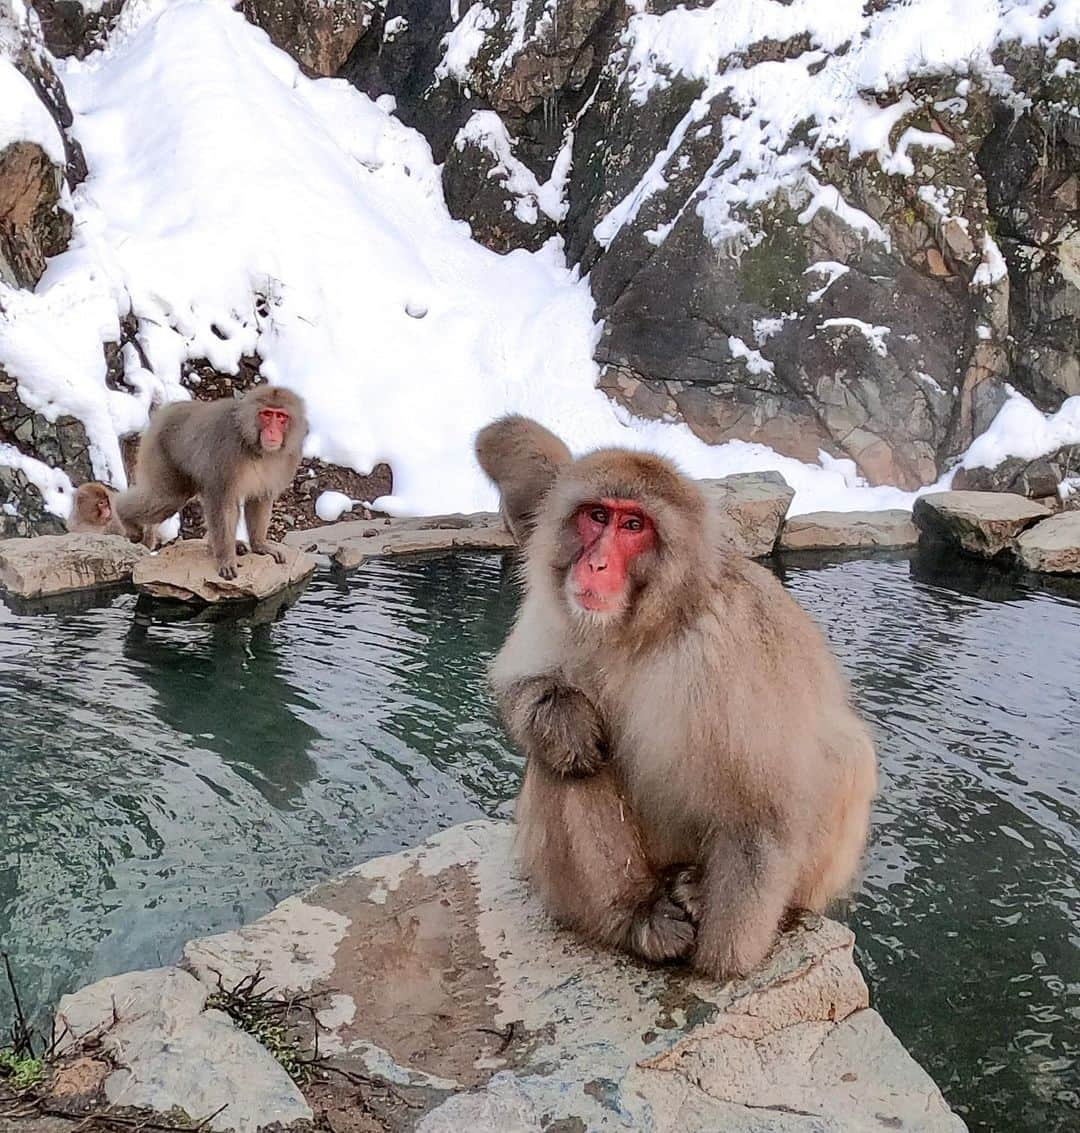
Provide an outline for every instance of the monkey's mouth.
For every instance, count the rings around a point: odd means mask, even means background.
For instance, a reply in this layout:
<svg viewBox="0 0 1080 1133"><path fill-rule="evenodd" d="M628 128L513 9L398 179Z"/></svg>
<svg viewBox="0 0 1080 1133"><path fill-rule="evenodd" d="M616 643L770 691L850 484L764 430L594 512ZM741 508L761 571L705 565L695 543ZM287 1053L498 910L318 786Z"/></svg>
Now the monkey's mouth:
<svg viewBox="0 0 1080 1133"><path fill-rule="evenodd" d="M582 612L592 615L609 616L616 616L622 613L626 607L622 595L605 595L586 588L569 587L569 595L572 605Z"/></svg>

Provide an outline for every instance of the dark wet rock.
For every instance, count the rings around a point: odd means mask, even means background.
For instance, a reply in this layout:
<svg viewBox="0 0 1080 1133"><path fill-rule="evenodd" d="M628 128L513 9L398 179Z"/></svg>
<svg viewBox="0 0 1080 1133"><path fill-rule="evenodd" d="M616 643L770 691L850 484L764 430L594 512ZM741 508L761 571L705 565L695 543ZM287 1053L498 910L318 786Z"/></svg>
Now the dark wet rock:
<svg viewBox="0 0 1080 1133"><path fill-rule="evenodd" d="M0 465L0 538L61 534L67 529L63 519L47 510L43 496L37 486L18 468Z"/></svg>
<svg viewBox="0 0 1080 1133"><path fill-rule="evenodd" d="M1062 574L1080 574L1080 511L1066 511L1038 523L1020 535L1016 541L1016 555L1023 566L1035 572Z"/></svg>
<svg viewBox="0 0 1080 1133"><path fill-rule="evenodd" d="M1049 509L1022 496L1006 493L966 491L949 491L929 494L917 498L913 510L913 520L922 535L931 541L954 546L967 553L985 558L993 558L1012 551L1014 540L1028 528L1051 515Z"/></svg>
<svg viewBox="0 0 1080 1133"><path fill-rule="evenodd" d="M0 542L0 586L20 598L34 599L81 590L90 590L130 581L137 563L147 555L146 549L119 536L90 534L61 534L22 539L10 539Z"/></svg>
<svg viewBox="0 0 1080 1133"><path fill-rule="evenodd" d="M17 383L0 369L0 443L10 444L25 454L37 459L52 467L63 468L75 482L83 482L94 478L87 434L81 421L69 415L61 415L54 421L50 421L43 415L28 408L19 397Z"/></svg>
<svg viewBox="0 0 1080 1133"><path fill-rule="evenodd" d="M490 135L480 129L470 130L468 126L483 120L478 116L470 120L448 151L442 174L447 205L453 217L468 221L474 239L496 252L505 253L515 248L538 249L556 232L556 221L545 212L538 198L538 185L534 177L515 178L510 166L518 160L512 154L512 143L499 119L489 112L494 129Z"/></svg>
<svg viewBox="0 0 1080 1133"><path fill-rule="evenodd" d="M337 74L362 36L367 32L380 5L376 0L241 0L240 9L249 21L265 30L275 45L283 49L313 75L330 76Z"/></svg>
<svg viewBox="0 0 1080 1133"><path fill-rule="evenodd" d="M911 547L918 543L918 530L914 524L911 513L901 509L873 512L823 512L807 513L787 519L780 536L779 548L786 551L841 549L878 549Z"/></svg>
<svg viewBox="0 0 1080 1133"><path fill-rule="evenodd" d="M246 554L239 559L237 578L230 580L221 578L204 540L181 540L141 559L134 569L132 580L138 590L155 598L207 604L237 601L263 600L278 592L297 586L310 576L316 567L315 559L295 548L281 547L286 556L285 564L279 564L268 555Z"/></svg>
<svg viewBox="0 0 1080 1133"><path fill-rule="evenodd" d="M1080 445L1071 445L1031 461L1021 458L1009 458L993 468L979 467L958 470L953 480L953 489L964 490L1008 492L1039 499L1057 496L1061 482L1080 475Z"/></svg>
<svg viewBox="0 0 1080 1133"><path fill-rule="evenodd" d="M124 0L104 0L99 4L84 4L79 0L29 0L38 16L45 43L53 54L62 58L71 56L80 59L103 46L114 23L124 4Z"/></svg>

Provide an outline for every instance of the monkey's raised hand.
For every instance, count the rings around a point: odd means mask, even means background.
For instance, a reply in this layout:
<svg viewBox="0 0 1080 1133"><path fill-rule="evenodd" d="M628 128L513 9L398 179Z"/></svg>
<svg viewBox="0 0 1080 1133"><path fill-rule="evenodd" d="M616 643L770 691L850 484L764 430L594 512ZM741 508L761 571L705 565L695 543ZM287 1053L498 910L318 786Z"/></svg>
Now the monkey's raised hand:
<svg viewBox="0 0 1080 1133"><path fill-rule="evenodd" d="M500 698L503 716L514 739L524 750L527 756L540 762L549 770L559 776L585 776L594 773L609 755L600 714L593 704L583 693L552 676L540 676L518 682L505 690Z"/></svg>

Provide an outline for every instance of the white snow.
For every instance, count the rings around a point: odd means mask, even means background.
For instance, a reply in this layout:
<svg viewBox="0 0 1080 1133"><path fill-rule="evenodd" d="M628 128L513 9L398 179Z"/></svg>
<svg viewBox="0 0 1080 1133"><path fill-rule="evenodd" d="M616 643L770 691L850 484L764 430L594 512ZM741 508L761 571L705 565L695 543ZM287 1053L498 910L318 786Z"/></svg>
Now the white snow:
<svg viewBox="0 0 1080 1133"><path fill-rule="evenodd" d="M568 205L564 199L571 152L570 147L563 145L555 163L551 178L543 184L539 183L534 173L514 156L515 139L511 138L501 118L494 111L475 111L453 140L459 152L470 142L491 154L498 162L489 175L500 180L516 200L514 210L516 216L524 223L536 224L539 211L558 223L565 217Z"/></svg>
<svg viewBox="0 0 1080 1133"><path fill-rule="evenodd" d="M775 367L772 362L764 358L758 350L750 348L743 340L735 336L728 336L728 346L733 358L744 361L748 372L753 375L764 373L773 375Z"/></svg>
<svg viewBox="0 0 1080 1133"><path fill-rule="evenodd" d="M824 320L818 327L824 330L832 328L853 329L864 336L875 353L883 357L888 355L885 339L890 332L890 328L886 326L872 325L856 318L848 317L837 317Z"/></svg>
<svg viewBox="0 0 1080 1133"><path fill-rule="evenodd" d="M961 461L961 468L995 467L1010 456L1033 460L1067 445L1080 444L1080 395L1068 398L1054 414L1045 415L1019 392L1009 388L1009 397L985 432L975 439Z"/></svg>
<svg viewBox="0 0 1080 1133"><path fill-rule="evenodd" d="M556 240L537 252L496 255L476 244L446 210L437 166L424 139L392 117L393 100L371 101L342 80L312 80L223 0L129 0L105 51L58 64L75 116L73 132L84 147L91 175L72 197L76 230L69 250L52 260L35 293L0 286L0 361L28 405L51 418L71 412L86 424L96 476L124 485L118 437L143 426L153 405L188 395L180 381L185 361L206 358L222 372L235 373L244 355L259 354L265 377L295 389L307 399L312 428L305 453L364 472L384 460L394 469L394 495L374 504L411 514L492 509L497 500L471 456L474 431L506 411L530 414L562 435L575 452L610 443L661 451L697 477L776 468L797 491L792 512L909 506L914 494L863 484L847 459L807 465L748 442L707 447L682 426L636 420L598 391L594 349L600 332L587 282L568 269ZM0 463L23 468L57 514L67 514L71 489L65 474L1 448ZM106 386L102 343L120 339L120 320L131 312L139 321L139 350L129 343L122 352L125 390ZM833 20L828 11L853 13L861 4L804 1L771 16ZM803 170L801 185L812 206L844 212L845 202ZM759 352L732 338L748 367L771 365ZM570 147L564 146L549 191L565 182ZM451 36L447 59L479 49ZM473 4L459 25L476 27L484 6ZM326 514L343 503L327 492L319 501ZM822 42L834 43L836 26L821 25Z"/></svg>
<svg viewBox="0 0 1080 1133"><path fill-rule="evenodd" d="M324 522L335 523L361 501L353 501L348 495L334 490L322 492L317 499L315 505L315 512L318 518Z"/></svg>
<svg viewBox="0 0 1080 1133"><path fill-rule="evenodd" d="M13 446L0 442L0 467L16 469L22 471L30 482L38 488L49 511L61 517L65 517L69 514L73 498L73 493L69 478L62 470L51 468L42 462L25 456Z"/></svg>
<svg viewBox="0 0 1080 1133"><path fill-rule="evenodd" d="M691 196L709 239L720 248L737 252L761 239L749 211L781 194L802 210L804 224L824 207L872 240L886 241L878 223L846 202L835 186L821 184L815 172L820 151L840 147L852 158L872 153L884 172L913 177L912 146L943 152L953 145L945 136L908 127L893 148L889 138L905 116L919 108L909 93L881 106L876 97L916 76L953 73L978 75L981 83L1008 93L1011 81L993 58L994 49L1011 40L1052 46L1056 38L1080 32L1080 0L909 0L876 12L859 0L719 0L692 10L680 5L658 14L636 8L622 37L621 78L633 102L642 104L677 77L699 84L702 92L639 181L598 223L594 236L604 248L636 217L645 201L668 186L664 173L693 126L695 139L703 134L701 124L721 97L737 108L724 113L718 133L716 157ZM788 41L805 35L811 49L793 58L744 65L749 49L764 40ZM956 86L961 97L971 89L966 79ZM645 235L651 243L659 243L660 228Z"/></svg>
<svg viewBox="0 0 1080 1133"><path fill-rule="evenodd" d="M1004 258L997 245L987 232L983 237L982 248L982 259L973 276L972 283L973 287L989 288L1003 279L1007 276L1007 268Z"/></svg>
<svg viewBox="0 0 1080 1133"><path fill-rule="evenodd" d="M32 86L9 59L0 56L0 152L13 142L26 141L38 144L55 164L63 164L65 160L63 140L57 127L45 106L37 97Z"/></svg>
<svg viewBox="0 0 1080 1133"><path fill-rule="evenodd" d="M396 38L407 31L409 27L409 22L407 18L403 16L397 16L386 20L383 29L383 41L387 43L393 42Z"/></svg>
<svg viewBox="0 0 1080 1133"><path fill-rule="evenodd" d="M850 271L849 266L835 261L818 261L806 268L804 274L821 274L827 276L826 281L820 288L816 289L808 294L808 302L817 303L837 280Z"/></svg>
<svg viewBox="0 0 1080 1133"><path fill-rule="evenodd" d="M487 33L498 24L498 14L492 9L480 3L474 3L443 40L444 56L434 72L438 82L451 77L461 84L467 84L471 78L473 61L484 44Z"/></svg>

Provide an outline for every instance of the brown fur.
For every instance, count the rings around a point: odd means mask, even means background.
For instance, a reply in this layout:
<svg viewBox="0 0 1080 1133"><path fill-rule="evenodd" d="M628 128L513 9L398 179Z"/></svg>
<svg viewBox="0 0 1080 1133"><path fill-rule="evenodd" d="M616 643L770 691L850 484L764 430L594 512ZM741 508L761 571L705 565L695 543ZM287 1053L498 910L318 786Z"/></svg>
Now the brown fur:
<svg viewBox="0 0 1080 1133"><path fill-rule="evenodd" d="M567 446L555 435L534 420L510 414L479 431L475 444L478 462L485 473L500 488L502 516L517 543L523 545L534 524L536 510L559 469L571 463L573 458Z"/></svg>
<svg viewBox="0 0 1080 1133"><path fill-rule="evenodd" d="M79 486L76 491L70 516L67 521L68 530L75 533L125 534L123 526L116 514L115 508L116 492L99 481L90 481Z"/></svg>
<svg viewBox="0 0 1080 1133"><path fill-rule="evenodd" d="M138 540L148 526L156 525L179 510L196 495L202 500L210 549L222 577L233 578L237 572L236 530L242 506L252 552L284 561L284 554L266 540L273 502L292 481L299 465L307 424L303 401L295 394L281 387L259 386L237 399L225 398L210 402L177 402L162 407L154 415L139 447L133 487L117 499L117 512L129 537ZM292 416L282 447L271 452L263 450L258 419L261 408L282 408Z"/></svg>
<svg viewBox="0 0 1080 1133"><path fill-rule="evenodd" d="M850 884L865 844L876 775L874 750L867 730L850 705L846 684L818 628L768 571L732 553L718 552L705 502L696 486L661 458L611 449L591 454L560 469L544 488L525 563L526 595L515 626L492 668L493 683L508 732L528 757L518 808L519 848L532 883L554 916L591 938L654 960L687 957L697 969L720 979L747 973L765 958L789 908L821 909ZM573 518L584 503L608 497L637 500L657 525L657 547L632 561L626 612L601 618L569 604L564 582L581 549Z"/></svg>

